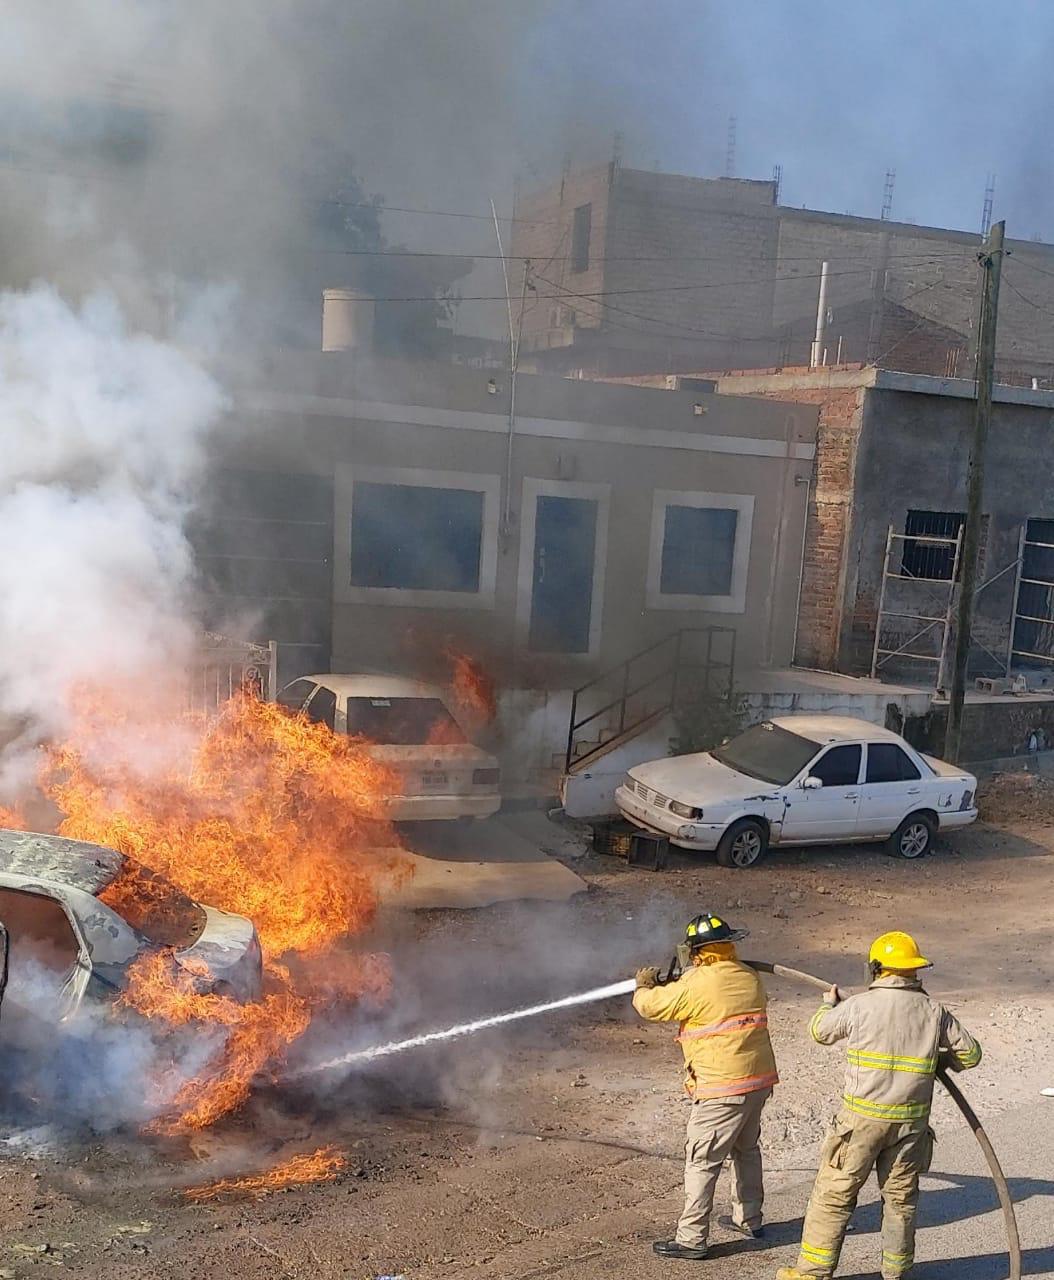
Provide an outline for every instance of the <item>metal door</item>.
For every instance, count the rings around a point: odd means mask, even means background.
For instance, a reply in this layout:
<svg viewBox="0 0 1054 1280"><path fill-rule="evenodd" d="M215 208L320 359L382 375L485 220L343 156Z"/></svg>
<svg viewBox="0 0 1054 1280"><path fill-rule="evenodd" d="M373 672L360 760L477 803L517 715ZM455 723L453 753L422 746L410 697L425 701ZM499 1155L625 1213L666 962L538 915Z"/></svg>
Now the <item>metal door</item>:
<svg viewBox="0 0 1054 1280"><path fill-rule="evenodd" d="M531 604L528 645L535 652L577 654L589 652L593 599L598 503L595 499L537 494Z"/></svg>

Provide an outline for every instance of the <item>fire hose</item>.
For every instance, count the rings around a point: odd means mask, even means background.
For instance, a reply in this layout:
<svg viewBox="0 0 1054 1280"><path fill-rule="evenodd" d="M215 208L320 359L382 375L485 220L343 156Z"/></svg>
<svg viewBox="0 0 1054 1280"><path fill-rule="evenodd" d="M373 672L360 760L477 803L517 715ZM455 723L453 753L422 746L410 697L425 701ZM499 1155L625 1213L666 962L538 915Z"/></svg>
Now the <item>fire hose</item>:
<svg viewBox="0 0 1054 1280"><path fill-rule="evenodd" d="M948 1093L971 1129L984 1155L1001 1206L1007 1238L1010 1268L1009 1280L1021 1280L1021 1246L1014 1208L1007 1182L994 1149L978 1117L961 1091L950 1077L946 1068L942 1066L937 1070L937 1078ZM826 991L830 990L832 984L813 975L781 965L757 960L746 960L747 964L755 970L802 983Z"/></svg>

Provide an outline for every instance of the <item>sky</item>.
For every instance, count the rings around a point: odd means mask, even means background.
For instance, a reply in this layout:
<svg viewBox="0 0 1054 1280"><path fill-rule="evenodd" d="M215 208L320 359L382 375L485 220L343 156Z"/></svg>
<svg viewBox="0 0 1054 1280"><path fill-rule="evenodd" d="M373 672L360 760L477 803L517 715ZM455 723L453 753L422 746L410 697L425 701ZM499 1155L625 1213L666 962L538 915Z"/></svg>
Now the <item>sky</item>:
<svg viewBox="0 0 1054 1280"><path fill-rule="evenodd" d="M774 164L783 165L783 203L872 216L880 213L886 170L895 169L894 217L970 230L979 225L987 176L996 174L996 216L1007 216L1010 235L1054 239L1054 163L1046 143L1054 97L1050 65L1054 44L1054 6L1034 0L1003 0L998 6L973 0L744 0L723 4L683 0L570 0L535 28L528 81L555 83L547 115L591 122L606 111L625 136L625 163L711 177L724 173L729 115L737 118L736 173L742 177L770 178ZM582 150L596 143L583 136Z"/></svg>
<svg viewBox="0 0 1054 1280"><path fill-rule="evenodd" d="M218 286L269 278L272 299L289 292L308 233L304 210L349 168L390 206L469 213L470 219L388 211L383 222L388 241L440 252L488 254L496 249L489 202L510 213L514 186L546 185L557 177L566 156L577 166L605 162L619 131L626 165L703 176L723 174L729 116L737 117L736 176L767 179L782 165L782 203L870 216L880 213L886 172L895 169L893 219L971 230L979 228L988 174L996 174L995 209L1013 237L1054 239L1054 160L1045 144L1054 90L1048 70L1054 41L1054 5L1048 0L881 0L429 0L127 0L10 0L0 49L0 172L4 209L0 248L28 279L44 275L65 288L127 280L126 296L135 300L144 270L162 261L206 263ZM90 191L36 178L20 169L29 102L89 97L129 73L143 82L156 134L144 165ZM467 282L477 292L501 292L494 266ZM499 329L504 304L492 308Z"/></svg>

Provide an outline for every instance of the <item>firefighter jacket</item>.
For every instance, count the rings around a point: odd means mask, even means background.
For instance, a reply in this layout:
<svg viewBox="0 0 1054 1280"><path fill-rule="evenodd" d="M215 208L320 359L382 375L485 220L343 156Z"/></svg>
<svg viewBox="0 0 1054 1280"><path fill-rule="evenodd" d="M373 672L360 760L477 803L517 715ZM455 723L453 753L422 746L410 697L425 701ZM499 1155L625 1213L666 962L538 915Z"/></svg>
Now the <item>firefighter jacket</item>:
<svg viewBox="0 0 1054 1280"><path fill-rule="evenodd" d="M825 1045L847 1040L847 1068L843 1101L847 1110L873 1120L895 1124L924 1122L930 1111L934 1080L942 1053L949 1068L958 1071L975 1067L981 1060L981 1047L946 1008L929 997L918 979L889 974L878 977L866 990L833 1007L824 1005L813 1018L810 1027L814 1040Z"/></svg>
<svg viewBox="0 0 1054 1280"><path fill-rule="evenodd" d="M689 968L677 981L650 988L638 988L632 1002L638 1013L649 1021L680 1023L678 1039L685 1057L685 1089L694 1100L740 1095L771 1087L779 1081L767 1026L766 994L756 971L737 960L721 959Z"/></svg>

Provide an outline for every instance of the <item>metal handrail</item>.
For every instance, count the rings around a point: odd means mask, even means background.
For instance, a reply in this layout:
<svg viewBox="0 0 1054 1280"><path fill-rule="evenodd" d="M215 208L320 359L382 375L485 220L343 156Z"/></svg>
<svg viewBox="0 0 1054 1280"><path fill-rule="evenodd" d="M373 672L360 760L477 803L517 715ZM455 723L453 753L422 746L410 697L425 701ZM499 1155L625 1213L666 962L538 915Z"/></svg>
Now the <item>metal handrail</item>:
<svg viewBox="0 0 1054 1280"><path fill-rule="evenodd" d="M736 632L732 627L713 626L682 629L646 647L619 664L572 691L572 698L564 769L569 772L573 764L581 767L585 761L600 753L607 743L599 744L581 755L575 756L576 733L614 709L619 708L618 724L614 738L630 734L658 716L670 710L676 704L682 672L689 666L705 669L708 688L711 673L715 668L729 672L727 696L731 698L733 688ZM662 704L627 724L626 713L629 700L666 679L671 679L670 694ZM620 675L622 679L622 691L602 707L579 720L577 716L579 700L582 695ZM664 648L672 648L671 660L663 669L649 679L631 688L632 665ZM707 652L705 660L689 663L683 661L685 637L691 635L707 635ZM713 659L713 644L715 633L730 637L729 660L725 662Z"/></svg>

